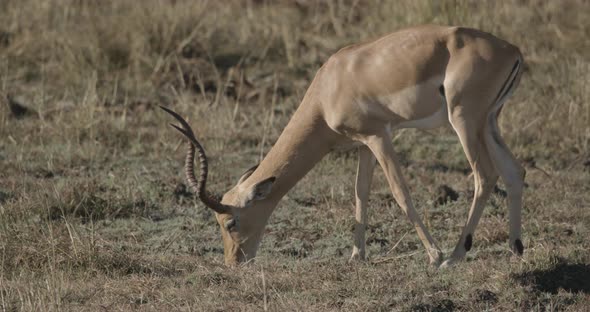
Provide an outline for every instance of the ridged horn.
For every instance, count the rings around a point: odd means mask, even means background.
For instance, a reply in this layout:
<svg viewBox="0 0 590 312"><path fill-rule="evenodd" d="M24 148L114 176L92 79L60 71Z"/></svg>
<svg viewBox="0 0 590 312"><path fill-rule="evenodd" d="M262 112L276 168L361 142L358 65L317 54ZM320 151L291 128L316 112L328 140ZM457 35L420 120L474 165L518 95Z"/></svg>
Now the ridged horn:
<svg viewBox="0 0 590 312"><path fill-rule="evenodd" d="M208 164L205 152L202 146L196 138L189 124L179 115L175 112L165 107L161 106L159 107L174 117L180 123L182 127L179 127L173 124L169 124L180 132L189 140L185 162L185 173L189 185L205 205L220 214L229 213L230 208L222 204L206 190L206 185L208 173ZM198 153L198 158L200 166L200 175L198 179L195 177L194 168L195 148Z"/></svg>

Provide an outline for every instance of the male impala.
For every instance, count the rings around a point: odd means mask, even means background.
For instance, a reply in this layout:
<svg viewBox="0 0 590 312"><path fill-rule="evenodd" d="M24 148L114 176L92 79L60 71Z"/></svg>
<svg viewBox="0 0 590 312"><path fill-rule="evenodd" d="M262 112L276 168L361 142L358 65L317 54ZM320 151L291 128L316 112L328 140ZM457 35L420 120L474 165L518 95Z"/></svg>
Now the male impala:
<svg viewBox="0 0 590 312"><path fill-rule="evenodd" d="M518 48L487 33L468 28L433 26L429 25L401 30L373 41L344 48L332 56L318 71L299 107L273 147L259 165L247 171L219 202L206 192L207 160L203 150L189 126L180 116L166 108L183 126L176 128L190 140L185 165L188 182L205 205L215 211L223 238L225 262L230 265L246 261L255 257L267 221L281 198L321 159L334 147L358 141L360 154L356 182L356 227L352 259L365 259L364 233L367 221L367 203L374 167L377 161L384 171L394 198L414 226L433 264L441 265L443 254L424 225L411 200L392 142L392 131L409 127L427 129L450 124L457 134L474 174L475 190L473 202L459 241L450 257L442 265L450 265L462 259L471 247L473 235L486 201L500 175L507 187L509 216L509 247L520 256L524 250L521 240L521 211L524 170L509 150L500 135L496 120L503 105L518 84L522 72L523 58ZM195 146L198 150L201 174L198 180L193 171Z"/></svg>

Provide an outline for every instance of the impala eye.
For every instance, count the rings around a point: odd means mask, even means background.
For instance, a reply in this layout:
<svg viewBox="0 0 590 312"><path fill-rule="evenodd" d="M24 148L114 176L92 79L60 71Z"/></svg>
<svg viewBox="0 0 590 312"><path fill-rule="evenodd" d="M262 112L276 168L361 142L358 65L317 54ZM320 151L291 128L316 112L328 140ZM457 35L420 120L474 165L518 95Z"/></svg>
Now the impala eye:
<svg viewBox="0 0 590 312"><path fill-rule="evenodd" d="M227 230L233 230L236 226L236 220L233 218L226 220L224 225Z"/></svg>

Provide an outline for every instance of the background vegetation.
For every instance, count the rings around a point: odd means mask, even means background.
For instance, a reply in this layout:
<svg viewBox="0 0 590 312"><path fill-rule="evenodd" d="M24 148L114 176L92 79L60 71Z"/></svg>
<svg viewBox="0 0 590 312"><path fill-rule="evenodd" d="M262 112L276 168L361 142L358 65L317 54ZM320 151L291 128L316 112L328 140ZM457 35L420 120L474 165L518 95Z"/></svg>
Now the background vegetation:
<svg viewBox="0 0 590 312"><path fill-rule="evenodd" d="M306 1L71 0L1 0L0 5L0 306L3 311L28 310L176 310L199 311L227 310L472 311L582 311L590 307L590 182L590 4L584 0L426 1L368 1L360 0ZM212 168L210 187L222 192L266 153L297 106L316 70L331 54L347 44L368 40L406 26L427 23L465 25L491 32L521 47L528 67L519 88L502 113L501 126L510 147L527 168L524 221L525 258L512 260L507 245L507 215L501 183L489 203L466 262L455 268L437 271L428 267L426 255L416 235L392 199L381 171L377 174L372 193L368 237L370 262L348 264L352 247L353 193L356 151L331 153L289 193L273 216L255 264L235 269L223 267L221 239L213 216L187 191L182 174L183 145L178 135L166 125L171 119L156 108L159 104L169 106L188 117L207 148ZM449 128L427 133L404 129L395 139L416 204L432 232L448 254L458 238L473 192L469 168L458 141Z"/></svg>

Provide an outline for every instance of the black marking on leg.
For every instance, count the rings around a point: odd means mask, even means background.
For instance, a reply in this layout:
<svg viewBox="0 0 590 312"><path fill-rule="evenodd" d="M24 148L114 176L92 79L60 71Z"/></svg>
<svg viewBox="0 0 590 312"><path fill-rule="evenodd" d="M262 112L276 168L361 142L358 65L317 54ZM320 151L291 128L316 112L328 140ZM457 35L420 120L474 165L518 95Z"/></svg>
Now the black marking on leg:
<svg viewBox="0 0 590 312"><path fill-rule="evenodd" d="M524 250L524 247L520 239L516 239L514 245L515 243L516 250L518 254L518 255L522 255Z"/></svg>
<svg viewBox="0 0 590 312"><path fill-rule="evenodd" d="M472 234L468 234L465 239L465 241L464 246L466 251L469 251L471 249L472 245Z"/></svg>
<svg viewBox="0 0 590 312"><path fill-rule="evenodd" d="M521 59L517 60L511 71L509 76L506 81L505 81L496 98L493 103L498 103L513 87L515 80L516 80L517 72L515 74L515 71L519 68L520 60Z"/></svg>
<svg viewBox="0 0 590 312"><path fill-rule="evenodd" d="M439 88L439 91L441 95L442 96L446 98L445 94L445 90L443 85L442 84Z"/></svg>

